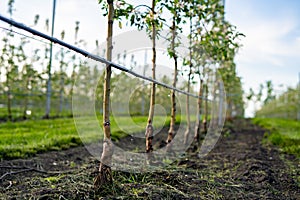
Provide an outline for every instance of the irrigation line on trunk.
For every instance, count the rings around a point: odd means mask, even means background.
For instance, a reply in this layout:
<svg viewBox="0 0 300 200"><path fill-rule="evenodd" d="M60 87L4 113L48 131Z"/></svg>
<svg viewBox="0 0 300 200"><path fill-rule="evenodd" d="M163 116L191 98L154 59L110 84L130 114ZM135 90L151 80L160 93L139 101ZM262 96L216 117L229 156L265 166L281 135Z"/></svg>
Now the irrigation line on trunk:
<svg viewBox="0 0 300 200"><path fill-rule="evenodd" d="M151 78L147 77L144 76L134 72L125 67L110 61L109 61L102 57L89 53L89 52L72 45L69 44L63 41L40 32L25 25L21 23L17 22L13 20L0 15L0 20L9 24L15 27L26 31L32 34L40 37L62 46L80 54L86 57L105 64L117 69L118 69L132 75L138 78L140 78L164 87L192 97L197 98L205 99L205 97L196 95L179 89ZM212 101L213 100L207 99L208 101Z"/></svg>

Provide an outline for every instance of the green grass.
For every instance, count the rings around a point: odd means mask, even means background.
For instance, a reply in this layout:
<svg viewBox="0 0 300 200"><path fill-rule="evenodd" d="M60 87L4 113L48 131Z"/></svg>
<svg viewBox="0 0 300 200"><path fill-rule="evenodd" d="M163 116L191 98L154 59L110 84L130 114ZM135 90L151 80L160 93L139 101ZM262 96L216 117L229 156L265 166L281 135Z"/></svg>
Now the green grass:
<svg viewBox="0 0 300 200"><path fill-rule="evenodd" d="M61 118L45 120L29 120L18 122L14 122L0 123L0 159L6 159L24 157L28 157L38 153L53 150L57 150L66 149L75 146L82 145L82 143L89 143L96 142L103 138L103 133L100 129L103 118L98 116L98 121L95 122L99 124L98 129L88 125L96 120L93 118L84 117L78 120L77 121L84 125L85 130L84 134L79 134L76 129L74 119L72 118ZM147 120L147 116L136 116L131 118L123 116L121 117L111 118L112 139L117 140L127 135L127 133L133 134L145 131L145 128ZM169 117L154 116L154 127L161 127L169 125L170 121ZM176 121L180 122L180 116L178 116ZM129 122L132 120L134 124Z"/></svg>
<svg viewBox="0 0 300 200"><path fill-rule="evenodd" d="M36 119L42 119L45 114L45 113L44 109L38 108L30 108L31 114L30 115L26 115L26 118L29 119L33 120ZM19 121L23 119L23 109L14 107L12 109L11 107L12 121ZM70 111L63 110L62 112L54 111L56 110L50 112L50 116L53 118L64 117L68 117L72 116L72 112ZM6 107L0 107L0 119L6 121L8 120L8 116L7 109Z"/></svg>
<svg viewBox="0 0 300 200"><path fill-rule="evenodd" d="M283 119L278 119L257 118L253 119L254 123L259 125L269 130L271 132L270 133L267 138L273 144L279 146L281 150L287 153L295 154L298 157L300 157L300 123L299 121Z"/></svg>
<svg viewBox="0 0 300 200"><path fill-rule="evenodd" d="M0 158L6 158L25 157L41 152L51 150L57 150L74 146L81 144L81 142L75 128L73 119L56 119L52 120L42 120L26 121L11 123L13 122L4 123L0 124Z"/></svg>

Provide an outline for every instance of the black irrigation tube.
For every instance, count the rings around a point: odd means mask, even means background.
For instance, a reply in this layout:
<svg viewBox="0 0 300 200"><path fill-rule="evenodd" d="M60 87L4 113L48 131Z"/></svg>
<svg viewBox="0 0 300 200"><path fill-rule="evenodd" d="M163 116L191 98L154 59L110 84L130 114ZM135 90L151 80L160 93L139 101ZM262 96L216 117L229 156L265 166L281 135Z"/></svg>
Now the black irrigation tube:
<svg viewBox="0 0 300 200"><path fill-rule="evenodd" d="M75 46L71 45L56 38L50 36L46 34L42 33L23 24L15 21L13 20L0 15L0 20L9 24L15 27L26 31L32 34L40 37L67 48L84 56L105 64L125 72L130 74L134 76L148 81L164 87L178 92L192 97L198 98L205 99L204 97L192 94L179 89L166 84L158 81L154 79L143 76L132 71L120 65L107 60L106 59L88 52Z"/></svg>

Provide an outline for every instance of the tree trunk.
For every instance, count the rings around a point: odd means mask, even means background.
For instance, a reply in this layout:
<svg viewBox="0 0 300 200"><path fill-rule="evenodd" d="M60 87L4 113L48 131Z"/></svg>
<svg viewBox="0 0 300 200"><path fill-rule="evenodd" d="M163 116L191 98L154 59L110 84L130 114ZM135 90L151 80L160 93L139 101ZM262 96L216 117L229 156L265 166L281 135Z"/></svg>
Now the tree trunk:
<svg viewBox="0 0 300 200"><path fill-rule="evenodd" d="M151 88L150 105L148 119L145 135L146 139L146 152L149 153L153 151L152 143L153 137L153 131L154 131L153 127L154 109L155 101L156 85L155 83L151 83ZM152 64L152 78L155 79L156 79L156 34L156 26L153 18L152 21L152 49L153 53ZM155 8L156 0L152 0L152 6L151 10L153 17L155 13Z"/></svg>
<svg viewBox="0 0 300 200"><path fill-rule="evenodd" d="M64 76L63 72L64 58L64 54L62 48L61 51L61 56L60 71L60 92L59 90L60 95L58 96L60 96L59 105L59 113L61 114L63 109L63 105L64 97L63 93L64 91Z"/></svg>
<svg viewBox="0 0 300 200"><path fill-rule="evenodd" d="M190 93L191 76L192 74L192 27L192 17L190 17L190 30L189 47L189 70L187 86L187 92ZM189 95L186 95L186 115L187 125L186 130L184 134L184 144L186 145L188 141L187 142L190 131L190 106Z"/></svg>
<svg viewBox="0 0 300 200"><path fill-rule="evenodd" d="M53 50L53 42L51 42L50 45L50 55L48 69L48 78L47 85L46 102L46 112L44 118L48 119L50 117L51 103L52 86L51 79L52 58ZM56 0L53 0L53 7L52 20L52 24L51 37L53 37L54 33L55 16L56 4Z"/></svg>
<svg viewBox="0 0 300 200"><path fill-rule="evenodd" d="M8 117L8 121L12 121L12 117L11 104L11 97L10 82L10 72L8 71L8 67L7 69L6 81L7 93L7 109Z"/></svg>
<svg viewBox="0 0 300 200"><path fill-rule="evenodd" d="M205 89L204 93L205 91L205 115L203 121L204 131L205 135L207 133L207 129L208 115L208 78L207 81L204 87Z"/></svg>
<svg viewBox="0 0 300 200"><path fill-rule="evenodd" d="M199 94L198 92L199 97L197 103L197 119L195 127L195 132L194 139L198 144L200 140L201 123L201 114L203 113L201 113L203 93L203 81L201 78L200 81Z"/></svg>
<svg viewBox="0 0 300 200"><path fill-rule="evenodd" d="M29 94L28 89L29 91L28 86L29 88L30 79L28 76L26 79L25 89L24 87L25 90L23 90L27 92L25 92L25 96L23 100L24 100L23 109L23 119L25 120L27 119L27 115L28 103Z"/></svg>
<svg viewBox="0 0 300 200"><path fill-rule="evenodd" d="M28 103L28 94L25 94L26 96L24 100L23 115L23 119L26 120L27 119L27 115Z"/></svg>
<svg viewBox="0 0 300 200"><path fill-rule="evenodd" d="M190 131L191 122L190 121L190 99L188 94L186 97L186 119L187 121L186 130L184 134L184 142L185 146L187 144ZM188 79L187 88L187 92L190 93L190 79L191 73L190 74L189 72ZM190 73L191 71L191 70L190 68Z"/></svg>
<svg viewBox="0 0 300 200"><path fill-rule="evenodd" d="M64 94L63 96L64 86L64 79L65 78L61 77L60 84L60 92L58 93L60 93L59 108L59 113L62 114L63 108Z"/></svg>
<svg viewBox="0 0 300 200"><path fill-rule="evenodd" d="M46 112L43 118L48 119L50 117L51 101L51 95L52 91L50 90L52 90L51 81L51 67L48 66L48 78L47 85L46 100ZM49 65L51 65L50 63Z"/></svg>
<svg viewBox="0 0 300 200"><path fill-rule="evenodd" d="M146 96L142 95L141 108L141 113L143 117L145 114L145 97ZM145 50L144 63L143 76L145 76L146 70L148 68L147 59L147 50ZM143 82L143 86L145 86L145 82Z"/></svg>
<svg viewBox="0 0 300 200"><path fill-rule="evenodd" d="M111 75L112 71L111 66L107 65L106 67L104 81L104 85L103 116L103 127L104 133L103 150L100 163L98 175L94 180L94 185L96 189L98 189L108 184L112 184L112 174L111 167L112 157L114 149L113 144L111 140L110 121L110 83ZM112 50L113 46L112 45L113 27L114 11L113 0L107 0L108 6L108 21L107 44L107 49L106 54L107 60L111 61L112 57Z"/></svg>
<svg viewBox="0 0 300 200"><path fill-rule="evenodd" d="M172 90L171 95L171 103L172 107L171 112L171 118L170 127L168 133L168 137L166 142L169 143L171 142L175 133L176 112L176 105L175 90ZM175 22L176 18L176 12L175 15L173 19L172 32L172 40L171 49L174 61L174 74L173 83L173 87L176 88L177 78L178 71L177 60L177 55L175 51L175 44L176 30L176 26Z"/></svg>
<svg viewBox="0 0 300 200"><path fill-rule="evenodd" d="M11 89L11 76L10 72L11 74L9 67L10 66L11 70L13 68L14 62L12 58L14 57L14 54L13 49L11 50L12 54L11 58L9 58L8 63L9 63L7 67L6 68L6 80L7 96L7 107L8 121L12 121L12 117L11 102L12 98Z"/></svg>
<svg viewBox="0 0 300 200"><path fill-rule="evenodd" d="M75 78L76 74L76 69L77 65L75 63L75 59L73 60L74 64L73 62L73 67L71 77L71 86L69 94L71 98L72 98L74 91Z"/></svg>

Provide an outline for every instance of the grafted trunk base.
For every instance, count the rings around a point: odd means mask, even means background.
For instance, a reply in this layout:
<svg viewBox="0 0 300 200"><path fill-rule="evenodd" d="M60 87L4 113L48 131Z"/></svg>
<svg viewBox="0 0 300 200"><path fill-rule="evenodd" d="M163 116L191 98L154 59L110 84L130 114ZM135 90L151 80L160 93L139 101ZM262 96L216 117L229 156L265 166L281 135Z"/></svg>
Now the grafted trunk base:
<svg viewBox="0 0 300 200"><path fill-rule="evenodd" d="M153 152L153 148L152 144L153 138L153 127L151 123L148 123L147 127L146 128L145 136L146 140L146 153L149 153Z"/></svg>
<svg viewBox="0 0 300 200"><path fill-rule="evenodd" d="M97 192L98 191L103 188L105 188L113 183L112 172L111 167L106 165L102 163L100 163L99 171L97 176L94 179L94 188Z"/></svg>
<svg viewBox="0 0 300 200"><path fill-rule="evenodd" d="M94 186L97 192L100 189L107 188L107 186L112 184L113 180L112 175L112 171L110 165L111 167L113 153L114 151L114 146L111 140L109 139L104 139L103 146L103 150L100 163L98 174L95 178L94 181Z"/></svg>
<svg viewBox="0 0 300 200"><path fill-rule="evenodd" d="M197 123L195 127L194 141L198 143L200 142L200 134L201 128L200 123Z"/></svg>
<svg viewBox="0 0 300 200"><path fill-rule="evenodd" d="M175 135L175 132L173 128L168 131L168 136L166 141L167 145L169 142L170 144L173 139L173 135Z"/></svg>
<svg viewBox="0 0 300 200"><path fill-rule="evenodd" d="M204 127L203 133L206 134L207 134L208 129L207 125L207 121L205 120L203 120L203 129Z"/></svg>

